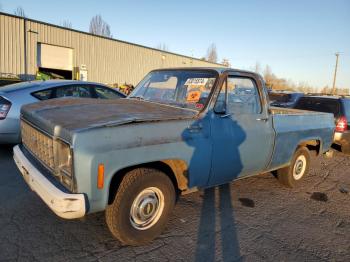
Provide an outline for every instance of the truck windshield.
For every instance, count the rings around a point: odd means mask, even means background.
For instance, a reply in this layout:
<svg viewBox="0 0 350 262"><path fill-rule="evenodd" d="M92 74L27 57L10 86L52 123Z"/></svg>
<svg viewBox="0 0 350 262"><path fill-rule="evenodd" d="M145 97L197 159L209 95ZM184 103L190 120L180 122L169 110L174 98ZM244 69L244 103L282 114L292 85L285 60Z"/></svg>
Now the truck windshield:
<svg viewBox="0 0 350 262"><path fill-rule="evenodd" d="M151 72L138 84L133 92L128 96L131 98L150 101L186 108L197 110L202 109L205 105L216 80L218 75L215 71L195 70L160 70Z"/></svg>

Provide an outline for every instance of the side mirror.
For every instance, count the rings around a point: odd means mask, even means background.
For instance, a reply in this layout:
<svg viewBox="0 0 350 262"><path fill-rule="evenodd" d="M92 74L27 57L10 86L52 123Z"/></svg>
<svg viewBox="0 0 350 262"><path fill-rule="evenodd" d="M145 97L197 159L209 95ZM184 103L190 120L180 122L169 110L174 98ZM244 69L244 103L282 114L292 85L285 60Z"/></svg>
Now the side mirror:
<svg viewBox="0 0 350 262"><path fill-rule="evenodd" d="M226 105L225 101L217 101L214 107L214 112L218 114L225 114L226 112Z"/></svg>

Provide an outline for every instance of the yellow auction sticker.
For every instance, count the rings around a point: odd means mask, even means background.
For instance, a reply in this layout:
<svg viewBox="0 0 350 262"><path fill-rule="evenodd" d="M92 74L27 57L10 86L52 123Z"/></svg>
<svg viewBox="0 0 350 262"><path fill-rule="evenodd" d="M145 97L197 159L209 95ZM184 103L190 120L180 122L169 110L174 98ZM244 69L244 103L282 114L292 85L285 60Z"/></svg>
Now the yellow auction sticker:
<svg viewBox="0 0 350 262"><path fill-rule="evenodd" d="M190 102L195 103L199 101L201 95L201 91L197 91L198 90L194 91L189 91L187 95L187 102Z"/></svg>

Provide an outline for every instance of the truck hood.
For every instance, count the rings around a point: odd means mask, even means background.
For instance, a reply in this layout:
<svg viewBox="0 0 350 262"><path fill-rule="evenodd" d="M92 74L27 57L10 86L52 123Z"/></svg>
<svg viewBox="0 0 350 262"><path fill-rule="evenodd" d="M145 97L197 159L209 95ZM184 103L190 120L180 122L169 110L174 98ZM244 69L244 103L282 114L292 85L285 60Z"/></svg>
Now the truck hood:
<svg viewBox="0 0 350 262"><path fill-rule="evenodd" d="M36 126L45 131L51 135L62 136L69 140L73 133L88 129L96 128L104 126L115 126L134 122L157 121L167 120L186 119L194 118L197 114L195 110L184 109L156 103L131 99L122 99L106 100L96 99L65 98L59 99L48 100L41 102L29 104L22 107L21 112L21 117Z"/></svg>

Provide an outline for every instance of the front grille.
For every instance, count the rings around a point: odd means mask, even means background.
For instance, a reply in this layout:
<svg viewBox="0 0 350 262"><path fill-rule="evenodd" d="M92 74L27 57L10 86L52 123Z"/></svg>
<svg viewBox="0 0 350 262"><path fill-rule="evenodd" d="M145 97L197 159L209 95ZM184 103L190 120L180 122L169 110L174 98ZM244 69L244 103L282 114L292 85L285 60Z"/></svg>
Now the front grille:
<svg viewBox="0 0 350 262"><path fill-rule="evenodd" d="M22 120L21 123L21 134L23 143L30 152L48 168L52 171L54 170L54 159L53 140L52 138L40 131L34 128Z"/></svg>

